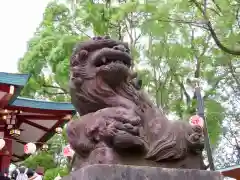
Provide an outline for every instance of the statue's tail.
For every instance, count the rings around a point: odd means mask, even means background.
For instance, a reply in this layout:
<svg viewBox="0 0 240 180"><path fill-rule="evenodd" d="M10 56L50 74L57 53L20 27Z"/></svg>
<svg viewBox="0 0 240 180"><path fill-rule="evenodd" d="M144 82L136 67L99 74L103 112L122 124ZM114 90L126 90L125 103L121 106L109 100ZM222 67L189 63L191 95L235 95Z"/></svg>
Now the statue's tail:
<svg viewBox="0 0 240 180"><path fill-rule="evenodd" d="M187 152L186 141L183 139L178 138L177 134L173 132L167 132L163 137L152 145L150 147L148 152L146 156L146 160L147 159L153 160L158 162L159 161L168 160L179 159L183 158L186 154Z"/></svg>
<svg viewBox="0 0 240 180"><path fill-rule="evenodd" d="M201 153L204 147L204 142L202 138L202 131L199 126L195 126L191 127L190 125L184 126L184 125L183 121L179 123L173 123L171 128L163 134L162 138L151 145L147 154L145 158L156 161L173 160L181 159L186 157L187 153L192 153L197 154ZM182 126L179 124L182 123Z"/></svg>

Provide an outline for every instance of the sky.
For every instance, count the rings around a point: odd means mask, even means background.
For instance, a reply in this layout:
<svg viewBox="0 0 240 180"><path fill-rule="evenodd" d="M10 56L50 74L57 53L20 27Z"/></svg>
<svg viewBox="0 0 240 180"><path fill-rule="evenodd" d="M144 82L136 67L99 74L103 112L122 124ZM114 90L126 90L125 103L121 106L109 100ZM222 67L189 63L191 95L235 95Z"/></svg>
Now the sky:
<svg viewBox="0 0 240 180"><path fill-rule="evenodd" d="M28 40L32 37L35 31L42 19L44 10L49 0L2 0L0 3L0 21L1 25L0 32L0 50L1 54L0 65L0 72L6 72L17 73L17 65L18 59L22 57L26 51L27 44Z"/></svg>

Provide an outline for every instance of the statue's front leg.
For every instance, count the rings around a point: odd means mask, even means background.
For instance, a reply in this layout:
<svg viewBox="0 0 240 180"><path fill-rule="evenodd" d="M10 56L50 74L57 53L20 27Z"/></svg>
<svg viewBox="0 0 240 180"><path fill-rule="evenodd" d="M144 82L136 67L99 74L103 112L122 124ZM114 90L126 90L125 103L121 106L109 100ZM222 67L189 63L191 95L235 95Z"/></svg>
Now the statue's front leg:
<svg viewBox="0 0 240 180"><path fill-rule="evenodd" d="M99 138L103 141L109 146L119 150L119 149L123 150L124 149L137 149L140 151L144 149L146 147L142 137L141 136L139 131L142 128L141 121L140 117L132 110L127 109L120 107L116 107L112 108L107 108L100 111L105 119L106 125L104 128L99 128Z"/></svg>
<svg viewBox="0 0 240 180"><path fill-rule="evenodd" d="M138 152L145 150L145 144L139 134L139 130L141 126L140 118L135 114L131 111L121 107L114 107L100 110L94 113L88 114L84 116L79 120L77 120L70 122L67 129L68 135L68 139L70 144L75 151L78 157L77 168L82 167L86 165L102 163L111 164L117 163L119 160L119 152L124 152L132 150L136 150Z"/></svg>
<svg viewBox="0 0 240 180"><path fill-rule="evenodd" d="M69 143L73 149L76 153L77 154L82 157L87 157L91 151L95 148L96 142L91 138L93 137L89 137L87 133L89 126L89 124L92 124L94 119L91 119L91 114L86 114L88 115L82 116L80 120L73 120L69 122L66 129L67 137Z"/></svg>
<svg viewBox="0 0 240 180"><path fill-rule="evenodd" d="M117 122L115 122L114 125L116 130L117 130L114 137L113 136L112 143L113 147L118 150L125 150L123 149L134 150L143 151L147 148L146 144L143 139L140 135L140 130L141 126L134 126L128 123L124 124Z"/></svg>

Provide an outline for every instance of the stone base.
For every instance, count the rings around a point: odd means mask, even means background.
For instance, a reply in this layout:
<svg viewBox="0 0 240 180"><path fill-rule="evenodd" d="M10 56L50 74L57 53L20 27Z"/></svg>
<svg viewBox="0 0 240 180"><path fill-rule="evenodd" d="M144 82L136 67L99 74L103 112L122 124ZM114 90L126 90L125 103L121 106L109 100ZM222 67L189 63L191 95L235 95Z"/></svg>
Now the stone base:
<svg viewBox="0 0 240 180"><path fill-rule="evenodd" d="M62 178L62 180L223 180L223 178L219 172L206 171L196 170L184 170L180 169L160 168L156 167L138 166L111 165L91 165L82 168L74 172L69 176Z"/></svg>

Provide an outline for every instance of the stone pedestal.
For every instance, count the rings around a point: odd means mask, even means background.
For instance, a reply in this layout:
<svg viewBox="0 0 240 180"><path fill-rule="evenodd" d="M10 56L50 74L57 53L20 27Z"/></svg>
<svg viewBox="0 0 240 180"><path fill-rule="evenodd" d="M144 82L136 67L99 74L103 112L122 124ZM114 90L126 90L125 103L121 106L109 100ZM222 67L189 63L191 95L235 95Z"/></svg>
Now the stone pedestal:
<svg viewBox="0 0 240 180"><path fill-rule="evenodd" d="M113 165L90 165L92 166L87 166L80 169L74 172L69 176L62 179L63 180L223 180L223 178L219 172L204 171L196 170L189 170L177 169L163 168L140 166L133 166Z"/></svg>

